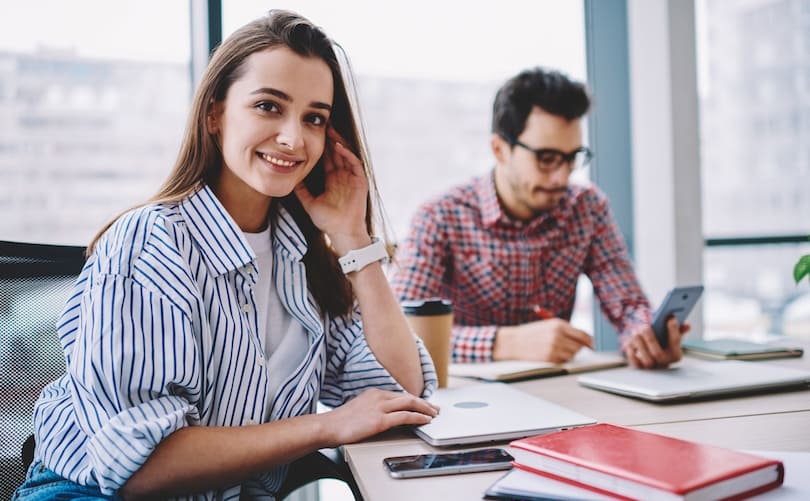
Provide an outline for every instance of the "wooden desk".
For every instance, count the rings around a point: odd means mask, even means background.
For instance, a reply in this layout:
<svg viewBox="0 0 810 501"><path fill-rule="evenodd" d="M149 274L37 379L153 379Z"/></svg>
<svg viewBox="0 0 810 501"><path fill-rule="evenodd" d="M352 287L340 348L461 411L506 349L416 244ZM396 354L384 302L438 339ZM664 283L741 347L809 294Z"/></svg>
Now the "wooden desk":
<svg viewBox="0 0 810 501"><path fill-rule="evenodd" d="M576 384L576 375L538 379L512 384L521 390L559 404L603 422L610 422L709 444L738 449L797 451L810 451L810 391L806 390L673 404L654 404L586 388ZM393 430L372 439L343 447L344 455L354 475L366 501L389 500L439 499L443 501L481 499L485 490L501 476L503 472L492 472L402 480L389 477L382 464L383 457L457 450L462 448L442 449L429 446L408 431ZM772 360L768 362L810 370L810 355L799 359ZM451 379L451 386L465 384L464 380Z"/></svg>
<svg viewBox="0 0 810 501"><path fill-rule="evenodd" d="M512 384L518 389L559 404L600 421L629 426L667 422L721 418L810 410L810 394L806 391L751 395L671 404L658 404L585 388L576 383L576 375L531 380ZM810 356L799 359L787 359L769 362L792 367L810 370ZM686 358L682 364L694 363L694 359Z"/></svg>

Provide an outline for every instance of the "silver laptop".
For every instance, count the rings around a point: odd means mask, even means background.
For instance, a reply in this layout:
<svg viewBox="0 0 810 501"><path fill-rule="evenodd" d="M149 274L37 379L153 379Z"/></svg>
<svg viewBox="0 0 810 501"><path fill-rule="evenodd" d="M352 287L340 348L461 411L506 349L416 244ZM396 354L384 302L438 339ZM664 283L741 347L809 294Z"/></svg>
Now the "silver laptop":
<svg viewBox="0 0 810 501"><path fill-rule="evenodd" d="M721 396L770 390L810 388L810 371L757 362L735 361L705 361L686 358L674 367L658 370L641 370L628 367L603 371L580 376L577 381L583 386L651 401L668 401Z"/></svg>
<svg viewBox="0 0 810 501"><path fill-rule="evenodd" d="M505 441L595 423L593 419L516 389L504 383L483 383L454 388L438 390L429 400L440 406L440 413L428 424L415 428L416 434L431 446L447 446L486 442Z"/></svg>

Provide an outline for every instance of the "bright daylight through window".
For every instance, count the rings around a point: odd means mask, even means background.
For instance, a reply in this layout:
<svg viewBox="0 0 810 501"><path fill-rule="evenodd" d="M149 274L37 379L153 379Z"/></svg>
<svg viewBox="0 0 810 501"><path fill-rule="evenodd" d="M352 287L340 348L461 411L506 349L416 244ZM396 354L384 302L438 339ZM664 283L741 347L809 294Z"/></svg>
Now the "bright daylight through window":
<svg viewBox="0 0 810 501"><path fill-rule="evenodd" d="M696 3L698 19L699 74L704 232L707 238L764 237L775 235L808 236L810 230L810 65L810 0L764 0L732 2L724 0L701 0ZM776 334L810 338L810 282L794 283L792 270L799 257L810 252L809 242L804 244L744 245L707 247L704 252L706 294L704 300L706 337L731 336L763 338Z"/></svg>

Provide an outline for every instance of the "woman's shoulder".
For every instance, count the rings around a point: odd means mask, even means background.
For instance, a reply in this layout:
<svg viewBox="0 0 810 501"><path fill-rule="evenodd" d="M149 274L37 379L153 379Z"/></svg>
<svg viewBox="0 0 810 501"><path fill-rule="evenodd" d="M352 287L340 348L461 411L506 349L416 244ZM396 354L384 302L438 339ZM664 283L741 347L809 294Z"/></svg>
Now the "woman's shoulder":
<svg viewBox="0 0 810 501"><path fill-rule="evenodd" d="M188 241L186 228L177 203L153 203L134 208L120 215L97 241L93 252L98 260L110 264L109 272L130 275L130 270L126 269L132 266L147 248L157 249L165 255L178 253L184 241Z"/></svg>

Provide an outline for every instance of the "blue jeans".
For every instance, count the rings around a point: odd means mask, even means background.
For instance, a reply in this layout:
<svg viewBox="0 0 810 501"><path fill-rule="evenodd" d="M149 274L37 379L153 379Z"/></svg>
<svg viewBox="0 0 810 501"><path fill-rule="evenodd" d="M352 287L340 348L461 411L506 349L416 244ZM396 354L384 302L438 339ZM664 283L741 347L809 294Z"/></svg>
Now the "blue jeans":
<svg viewBox="0 0 810 501"><path fill-rule="evenodd" d="M47 468L39 461L34 461L29 468L25 480L12 497L12 501L74 500L108 500L121 501L121 497L114 495L110 496L101 494L99 487L83 486L63 478Z"/></svg>

